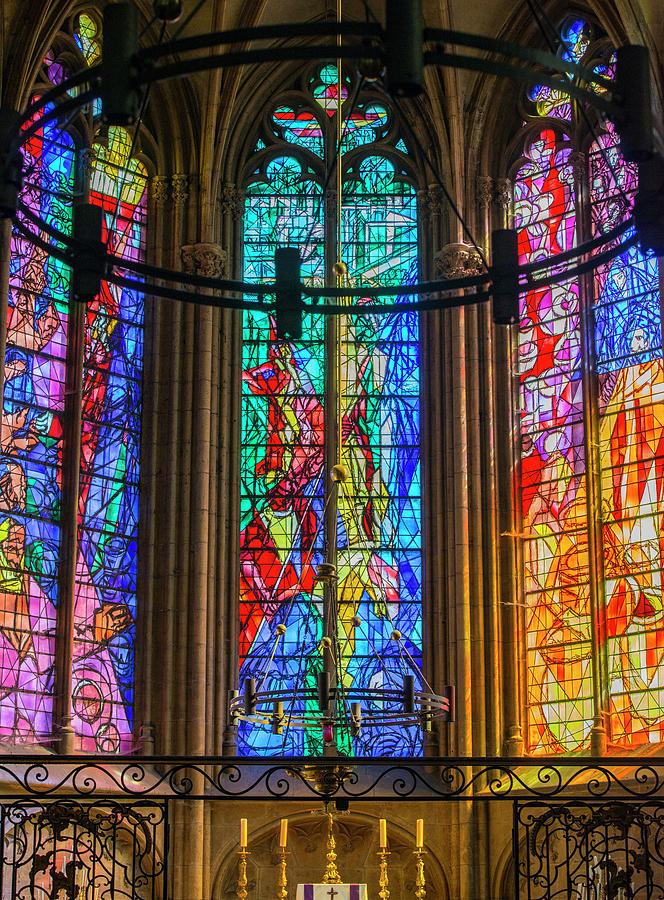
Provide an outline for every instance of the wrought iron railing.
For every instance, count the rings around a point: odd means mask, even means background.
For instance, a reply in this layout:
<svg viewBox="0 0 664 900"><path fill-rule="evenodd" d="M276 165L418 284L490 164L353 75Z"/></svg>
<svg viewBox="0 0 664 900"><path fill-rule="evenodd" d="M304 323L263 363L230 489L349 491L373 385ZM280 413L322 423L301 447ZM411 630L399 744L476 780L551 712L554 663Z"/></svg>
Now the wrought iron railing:
<svg viewBox="0 0 664 900"><path fill-rule="evenodd" d="M517 798L554 799L652 798L664 793L664 757L481 758L357 759L343 757L310 759L202 757L39 756L31 755L0 756L0 792L42 798L56 796L150 799L200 798L209 800L278 798L285 801L317 798L359 801L421 799L448 801L473 798L504 800Z"/></svg>

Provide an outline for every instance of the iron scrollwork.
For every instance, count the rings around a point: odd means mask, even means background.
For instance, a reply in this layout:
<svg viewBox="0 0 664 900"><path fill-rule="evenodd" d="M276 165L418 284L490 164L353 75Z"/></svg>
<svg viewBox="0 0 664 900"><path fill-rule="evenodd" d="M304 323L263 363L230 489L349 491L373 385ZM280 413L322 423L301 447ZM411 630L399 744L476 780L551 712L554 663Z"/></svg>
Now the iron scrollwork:
<svg viewBox="0 0 664 900"><path fill-rule="evenodd" d="M664 760L623 757L619 758L530 759L446 758L403 759L312 758L276 759L272 758L184 757L50 757L36 762L34 756L0 758L0 785L9 792L20 791L25 795L42 798L62 794L79 798L108 796L115 798L187 798L226 799L263 796L288 800L346 798L356 800L428 799L445 801L477 797L494 800L521 798L606 800L616 798L644 800L664 792Z"/></svg>
<svg viewBox="0 0 664 900"><path fill-rule="evenodd" d="M649 900L662 897L664 892L664 802L655 800L641 802L612 800L602 803L577 801L563 804L551 804L541 801L515 802L516 895L524 900L556 900L561 897L576 900Z"/></svg>
<svg viewBox="0 0 664 900"><path fill-rule="evenodd" d="M11 896L17 900L94 900L153 900L161 894L165 878L166 804L142 800L140 804L130 805L112 801L84 802L65 798L46 802L31 798L0 803L0 831L2 838L2 856L0 860L0 881L13 886Z"/></svg>

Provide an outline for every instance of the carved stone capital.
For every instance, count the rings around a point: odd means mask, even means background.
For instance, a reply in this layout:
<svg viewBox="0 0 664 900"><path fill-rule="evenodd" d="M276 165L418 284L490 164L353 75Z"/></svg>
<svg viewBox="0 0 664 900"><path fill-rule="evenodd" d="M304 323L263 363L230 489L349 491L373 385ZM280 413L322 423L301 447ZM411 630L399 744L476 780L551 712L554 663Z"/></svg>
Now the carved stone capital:
<svg viewBox="0 0 664 900"><path fill-rule="evenodd" d="M586 175L586 164L587 166L586 154L581 151L572 151L569 155L568 162L572 169L576 181L582 181Z"/></svg>
<svg viewBox="0 0 664 900"><path fill-rule="evenodd" d="M163 205L169 198L169 178L165 176L153 176L149 181L149 186L150 196L154 203L158 205Z"/></svg>
<svg viewBox="0 0 664 900"><path fill-rule="evenodd" d="M83 150L81 157L81 163L85 179L88 184L91 180L98 157L98 153L97 148L93 145Z"/></svg>
<svg viewBox="0 0 664 900"><path fill-rule="evenodd" d="M181 204L187 201L189 197L189 175L178 173L171 176L171 181L172 199L175 204Z"/></svg>
<svg viewBox="0 0 664 900"><path fill-rule="evenodd" d="M427 189L425 203L430 216L440 215L443 211L444 195L442 190L437 187Z"/></svg>
<svg viewBox="0 0 664 900"><path fill-rule="evenodd" d="M510 179L506 178L495 179L494 190L494 199L503 209L507 210L511 206L512 200L512 183Z"/></svg>
<svg viewBox="0 0 664 900"><path fill-rule="evenodd" d="M479 176L477 180L476 195L477 201L482 208L488 207L492 202L494 195L494 180L489 176Z"/></svg>
<svg viewBox="0 0 664 900"><path fill-rule="evenodd" d="M234 221L240 221L244 213L245 191L238 189L234 184L226 183L222 187L219 199L221 213L232 217Z"/></svg>
<svg viewBox="0 0 664 900"><path fill-rule="evenodd" d="M479 275L482 271L482 262L480 256L473 246L463 243L449 243L434 255L435 272L439 277L452 279Z"/></svg>
<svg viewBox="0 0 664 900"><path fill-rule="evenodd" d="M183 271L188 274L193 274L205 277L216 278L222 277L226 271L228 253L217 244L202 242L181 246L181 256Z"/></svg>

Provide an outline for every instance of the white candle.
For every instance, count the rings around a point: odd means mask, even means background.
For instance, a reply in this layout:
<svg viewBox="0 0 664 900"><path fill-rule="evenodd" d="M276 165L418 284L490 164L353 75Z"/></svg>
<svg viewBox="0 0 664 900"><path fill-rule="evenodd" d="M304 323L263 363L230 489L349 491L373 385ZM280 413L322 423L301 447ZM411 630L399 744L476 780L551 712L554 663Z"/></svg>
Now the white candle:
<svg viewBox="0 0 664 900"><path fill-rule="evenodd" d="M287 833L288 819L281 819L280 842L280 847L284 849L287 845Z"/></svg>
<svg viewBox="0 0 664 900"><path fill-rule="evenodd" d="M247 844L247 818L242 818L240 822L240 845L242 849L246 848Z"/></svg>
<svg viewBox="0 0 664 900"><path fill-rule="evenodd" d="M379 826L379 844L381 849L385 849L387 845L386 826L386 819L380 819Z"/></svg>
<svg viewBox="0 0 664 900"><path fill-rule="evenodd" d="M423 819L417 819L416 838L416 845L417 849L423 848Z"/></svg>

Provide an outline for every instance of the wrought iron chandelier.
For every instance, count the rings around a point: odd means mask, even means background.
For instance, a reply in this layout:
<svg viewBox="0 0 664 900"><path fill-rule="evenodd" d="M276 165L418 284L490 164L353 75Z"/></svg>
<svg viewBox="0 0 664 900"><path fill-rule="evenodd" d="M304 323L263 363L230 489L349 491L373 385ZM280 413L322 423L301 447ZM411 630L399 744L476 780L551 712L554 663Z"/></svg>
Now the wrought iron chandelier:
<svg viewBox="0 0 664 900"><path fill-rule="evenodd" d="M542 288L590 272L639 241L643 249L664 253L664 231L659 212L659 192L664 182L661 132L654 127L648 50L634 44L618 49L615 80L547 52L484 36L424 27L421 0L386 0L386 28L372 22L294 23L228 30L183 38L139 48L138 9L129 3L113 3L104 9L102 63L67 79L44 94L22 113L6 108L0 109L0 217L22 218L15 226L31 241L74 268L74 295L85 302L101 279L167 299L231 309L249 309L272 312L284 309L326 315L361 315L356 301L370 297L374 314L458 307L492 299L496 324L514 323L519 290ZM49 121L66 118L101 97L103 116L108 124L128 126L138 122L142 94L150 85L212 69L261 63L336 58L385 72L386 89L394 98L415 96L424 91L424 69L443 66L491 74L530 85L544 85L561 92L614 123L624 159L638 164L640 189L632 217L606 233L567 252L519 266L513 232L494 232L491 263L481 275L437 280L397 287L310 286L299 281L299 272L286 268L284 279L268 284L205 277L127 260L107 251L101 241L101 227L91 232L95 214L76 209L73 236L54 228L20 202L22 146ZM297 38L304 43L290 46L251 46L256 42ZM180 4L166 3L162 14L173 19ZM58 242L55 247L43 234Z"/></svg>
<svg viewBox="0 0 664 900"><path fill-rule="evenodd" d="M424 27L421 0L386 0L386 28L376 23L309 23L254 27L183 38L139 48L138 8L128 3L110 4L104 10L102 64L68 79L45 93L23 113L0 109L0 216L17 218L16 228L37 245L72 267L72 297L84 303L98 294L101 279L166 299L226 308L276 313L278 337L297 339L303 313L352 316L366 313L368 298L372 314L442 309L492 300L494 323L505 326L517 322L519 291L547 287L591 271L639 241L643 248L664 251L664 232L657 197L663 178L653 119L648 54L644 47L625 46L618 51L615 81L551 54L482 36ZM142 96L150 85L207 70L260 63L331 58L353 62L377 72L385 71L385 89L395 98L416 96L424 91L424 68L434 66L456 67L550 87L614 121L624 158L639 165L640 189L633 217L593 240L564 253L519 266L515 230L503 229L492 234L492 261L480 275L393 287L350 287L337 280L336 285L314 286L301 282L299 250L284 247L276 250L274 283L266 284L204 277L140 263L108 253L101 239L101 208L86 203L75 207L73 237L56 229L18 200L22 182L22 146L49 121L73 114L100 96L107 125L140 125ZM337 622L336 555L329 527L326 562L319 565L316 578L323 590L322 670L317 673L315 686L300 686L296 704L291 690L265 689L269 663L260 684L248 677L230 701L231 723L242 721L280 733L287 727L322 731L324 752L337 756L335 734L339 729L357 737L363 727L419 727L428 732L436 721L450 721L454 715L454 688L417 690L413 673L388 686L345 686L339 652L335 648ZM329 521L335 522L336 493L347 477L341 464L333 466L329 494L334 501ZM297 46L251 46L258 41L301 38ZM391 636L401 657L408 652L396 627ZM273 654L287 627L278 625Z"/></svg>

